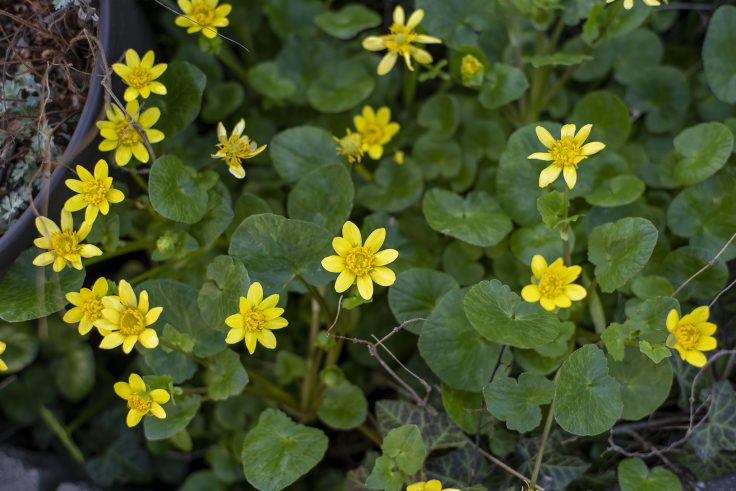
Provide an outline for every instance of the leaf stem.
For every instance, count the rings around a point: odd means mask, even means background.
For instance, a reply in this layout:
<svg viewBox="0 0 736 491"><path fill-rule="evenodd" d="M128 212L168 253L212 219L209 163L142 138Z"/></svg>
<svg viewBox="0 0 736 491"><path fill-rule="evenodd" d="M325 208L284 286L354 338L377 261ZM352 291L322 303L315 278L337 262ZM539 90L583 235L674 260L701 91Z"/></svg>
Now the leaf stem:
<svg viewBox="0 0 736 491"><path fill-rule="evenodd" d="M53 413L44 406L41 406L40 411L41 417L52 432L59 440L69 453L70 455L77 463L82 464L84 463L84 457L81 451Z"/></svg>
<svg viewBox="0 0 736 491"><path fill-rule="evenodd" d="M127 254L147 249L155 244L154 240L146 239L139 239L141 240L132 241L121 247L111 252L96 257L90 258L84 261L85 266L96 264L100 262Z"/></svg>
<svg viewBox="0 0 736 491"><path fill-rule="evenodd" d="M556 398L553 398L545 423L543 431L542 438L535 463L531 478L531 482L530 489L536 489L536 484L541 468L542 461L547 441L549 437L554 417L554 413ZM559 371L555 375L554 381L556 384L558 377Z"/></svg>
<svg viewBox="0 0 736 491"><path fill-rule="evenodd" d="M568 220L569 208L569 188L565 182L563 205L563 221L560 225L560 235L562 240L563 250L563 256L565 265L570 266L571 264L571 258L569 244L569 224Z"/></svg>

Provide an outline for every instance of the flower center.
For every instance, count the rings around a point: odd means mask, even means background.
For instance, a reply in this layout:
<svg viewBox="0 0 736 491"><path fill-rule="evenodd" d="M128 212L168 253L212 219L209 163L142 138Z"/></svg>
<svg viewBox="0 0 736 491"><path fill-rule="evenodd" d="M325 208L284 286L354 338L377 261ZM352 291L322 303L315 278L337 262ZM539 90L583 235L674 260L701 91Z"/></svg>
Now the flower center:
<svg viewBox="0 0 736 491"><path fill-rule="evenodd" d="M140 66L136 66L129 71L127 79L128 84L134 88L139 89L148 85L149 85L152 79L150 70L144 67Z"/></svg>
<svg viewBox="0 0 736 491"><path fill-rule="evenodd" d="M82 195L83 193L83 198L88 205L99 206L102 202L106 200L108 189L104 181L96 179L92 181L85 181Z"/></svg>
<svg viewBox="0 0 736 491"><path fill-rule="evenodd" d="M128 399L128 407L133 410L137 412L146 414L150 411L152 404L152 400L145 394L132 394Z"/></svg>
<svg viewBox="0 0 736 491"><path fill-rule="evenodd" d="M81 306L83 312L87 319L91 321L95 321L101 317L101 312L103 308L103 305L100 299L95 298L87 301Z"/></svg>
<svg viewBox="0 0 736 491"><path fill-rule="evenodd" d="M140 141L139 135L136 129L131 125L129 125L130 121L129 121L126 116L123 120L116 123L116 131L121 145L130 146L134 145Z"/></svg>
<svg viewBox="0 0 736 491"><path fill-rule="evenodd" d="M539 285L539 289L542 297L550 298L554 298L563 293L564 282L561 276L553 273L545 273L542 278Z"/></svg>
<svg viewBox="0 0 736 491"><path fill-rule="evenodd" d="M243 157L247 155L250 149L250 140L246 137L240 137L233 135L231 135L226 143L217 144L217 147L229 156L238 157Z"/></svg>
<svg viewBox="0 0 736 491"><path fill-rule="evenodd" d="M52 248L57 256L66 256L75 254L79 254L79 241L76 231L63 231L52 235L51 239L52 243Z"/></svg>
<svg viewBox="0 0 736 491"><path fill-rule="evenodd" d="M242 315L244 323L244 329L251 332L256 331L262 330L265 323L265 317L263 313L259 310L252 310Z"/></svg>
<svg viewBox="0 0 736 491"><path fill-rule="evenodd" d="M564 137L554 143L550 152L555 164L560 167L563 167L576 165L576 159L583 156L580 145L571 137Z"/></svg>
<svg viewBox="0 0 736 491"><path fill-rule="evenodd" d="M135 308L127 307L120 313L119 323L120 333L124 336L139 335L145 328L145 319L143 314Z"/></svg>
<svg viewBox="0 0 736 491"><path fill-rule="evenodd" d="M194 20L199 24L203 26L208 26L214 21L215 17L215 10L203 2L193 3L192 10L188 16Z"/></svg>
<svg viewBox="0 0 736 491"><path fill-rule="evenodd" d="M694 324L679 324L674 334L678 344L687 350L691 350L695 348L700 339L700 331Z"/></svg>
<svg viewBox="0 0 736 491"><path fill-rule="evenodd" d="M358 246L353 248L350 252L348 252L345 258L345 263L347 270L359 277L369 273L373 268L374 257L370 252L363 247Z"/></svg>
<svg viewBox="0 0 736 491"><path fill-rule="evenodd" d="M401 56L407 55L410 51L411 45L416 39L417 35L413 29L407 29L406 25L394 24L390 28L390 34L385 36L385 41L387 49L392 52L395 52Z"/></svg>
<svg viewBox="0 0 736 491"><path fill-rule="evenodd" d="M383 130L380 124L374 123L369 123L364 129L362 133L363 140L370 145L379 143L383 137Z"/></svg>

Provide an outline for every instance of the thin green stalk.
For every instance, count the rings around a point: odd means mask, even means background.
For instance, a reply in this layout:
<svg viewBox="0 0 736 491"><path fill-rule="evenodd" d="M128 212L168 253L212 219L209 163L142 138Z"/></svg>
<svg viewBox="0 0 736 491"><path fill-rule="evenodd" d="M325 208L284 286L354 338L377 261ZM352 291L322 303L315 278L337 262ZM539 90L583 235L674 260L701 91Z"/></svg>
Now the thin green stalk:
<svg viewBox="0 0 736 491"><path fill-rule="evenodd" d="M406 69L403 73L403 98L404 106L407 107L411 106L413 104L415 97L418 78L418 66L414 70L410 70Z"/></svg>
<svg viewBox="0 0 736 491"><path fill-rule="evenodd" d="M95 264L127 254L147 249L155 245L155 241L148 239L143 239L130 242L112 252L103 253L103 255L84 260L85 266L89 266Z"/></svg>
<svg viewBox="0 0 736 491"><path fill-rule="evenodd" d="M146 182L141 176L141 175L135 172L133 172L130 174L132 178L147 195L148 193L148 187Z"/></svg>
<svg viewBox="0 0 736 491"><path fill-rule="evenodd" d="M563 205L563 221L560 225L560 234L563 246L563 254L564 262L567 266L571 266L571 257L569 245L569 224L568 220L569 206L569 188L565 183Z"/></svg>
<svg viewBox="0 0 736 491"><path fill-rule="evenodd" d="M247 70L244 69L240 62L231 51L227 45L223 45L218 54L220 61L233 71L243 83L248 84Z"/></svg>
<svg viewBox="0 0 736 491"><path fill-rule="evenodd" d="M291 407L297 407L297 403L293 396L289 394L266 378L265 376L250 368L247 370L249 377L252 381L261 385L267 392L271 394L273 398L278 400Z"/></svg>
<svg viewBox="0 0 736 491"><path fill-rule="evenodd" d="M43 420L52 432L59 440L69 453L70 455L77 463L82 464L84 463L84 457L81 451L75 443L62 425L52 412L48 410L45 406L41 406L40 410L40 414Z"/></svg>
<svg viewBox="0 0 736 491"><path fill-rule="evenodd" d="M531 478L531 482L530 489L536 489L537 479L538 479L545 449L551 430L552 424L554 417L554 412L556 399L553 398L545 423L543 431L542 438L535 463L535 464ZM557 382L559 371L558 371L554 378L553 382Z"/></svg>

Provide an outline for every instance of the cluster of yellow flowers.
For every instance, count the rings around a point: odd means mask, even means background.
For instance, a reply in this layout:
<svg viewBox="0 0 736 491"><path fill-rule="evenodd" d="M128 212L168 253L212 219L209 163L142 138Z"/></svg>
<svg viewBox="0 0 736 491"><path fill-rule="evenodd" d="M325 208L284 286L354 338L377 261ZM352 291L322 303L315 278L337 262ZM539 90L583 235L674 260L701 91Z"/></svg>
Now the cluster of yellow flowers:
<svg viewBox="0 0 736 491"><path fill-rule="evenodd" d="M377 111L369 106L364 106L360 115L354 116L355 133L348 128L345 136L339 139L335 138L338 143L338 154L346 157L349 163L360 162L366 152L372 160L379 160L383 155L384 147L398 132L400 128L399 124L391 121L391 111L387 106L380 107Z"/></svg>
<svg viewBox="0 0 736 491"><path fill-rule="evenodd" d="M129 48L125 54L125 63L114 63L111 68L123 81L128 86L123 94L126 104L124 109L115 103L105 108L107 120L96 122L103 139L98 148L102 151L115 151L115 162L120 166L128 165L132 157L145 164L150 158L147 144L161 142L166 135L152 126L159 120L161 113L157 106L142 110L137 98L147 99L152 93L163 95L167 93L166 87L157 80L167 69L167 63L155 64L155 54L149 50L141 59L135 50Z"/></svg>
<svg viewBox="0 0 736 491"><path fill-rule="evenodd" d="M200 33L207 38L212 39L216 37L218 33L217 28L228 26L229 22L227 15L231 12L232 8L230 4L223 4L218 6L219 0L177 0L178 5L183 14L175 19L176 25L187 29L187 33L192 34Z"/></svg>
<svg viewBox="0 0 736 491"><path fill-rule="evenodd" d="M592 125L588 124L576 131L576 126L572 124L562 126L560 139L556 140L543 126L536 126L536 134L540 141L549 151L533 153L527 158L552 162L539 175L539 187L543 188L549 186L562 174L564 178L566 189L573 189L577 181L577 167L582 161L604 149L605 145L600 142L585 143L592 129ZM579 265L566 266L560 257L549 266L542 255L535 255L531 261L532 283L523 288L521 294L523 299L528 302L538 302L545 310L552 311L558 308L570 308L573 301L579 301L586 297L587 291L581 286L573 283L583 271ZM670 334L666 342L667 346L677 350L683 360L697 367L703 367L708 360L702 352L716 349L717 342L713 335L718 327L708 321L710 311L706 305L697 308L691 313L680 318L676 308L670 311L666 321L666 326Z"/></svg>

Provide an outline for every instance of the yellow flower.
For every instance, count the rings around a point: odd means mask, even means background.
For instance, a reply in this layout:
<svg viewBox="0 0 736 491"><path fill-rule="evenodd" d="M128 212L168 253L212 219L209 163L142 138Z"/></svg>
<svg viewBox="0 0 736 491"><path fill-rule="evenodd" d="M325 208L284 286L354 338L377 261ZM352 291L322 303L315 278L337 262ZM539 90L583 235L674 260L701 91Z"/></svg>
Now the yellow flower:
<svg viewBox="0 0 736 491"><path fill-rule="evenodd" d="M60 222L61 228L48 218L41 216L36 218L35 225L42 237L35 239L33 244L42 249L47 249L47 252L42 253L33 260L33 264L37 266L44 266L53 263L53 270L59 273L68 263L74 268L79 270L83 269L81 259L102 255L102 251L95 245L81 243L91 231L92 223L87 221L83 222L78 230L74 230L72 214L67 209L62 209Z"/></svg>
<svg viewBox="0 0 736 491"><path fill-rule="evenodd" d="M392 138L399 130L399 124L395 122L391 122L391 112L389 108L384 106L375 111L369 106L365 106L362 111L362 115L355 115L354 120L355 128L361 136L362 142L362 151L367 153L372 159L377 160L381 158L383 154L383 145L389 142Z"/></svg>
<svg viewBox="0 0 736 491"><path fill-rule="evenodd" d="M135 50L129 48L125 54L125 64L119 63L112 64L112 68L128 86L124 93L124 100L129 101L136 99L139 95L144 99L148 98L151 93L163 95L167 93L166 87L156 79L162 75L167 68L167 64L160 64L154 65L155 56L153 51L149 50L141 59Z"/></svg>
<svg viewBox="0 0 736 491"><path fill-rule="evenodd" d="M710 351L717 348L717 341L712 335L716 332L717 326L709 321L709 306L701 306L681 318L676 310L672 309L669 313L666 320L666 326L670 334L666 341L666 345L677 350L683 360L698 368L704 366L707 360L702 351Z"/></svg>
<svg viewBox="0 0 736 491"><path fill-rule="evenodd" d="M245 178L245 171L242 165L242 159L249 159L255 157L266 149L267 145L257 146L256 142L251 140L247 135L242 135L245 128L245 121L241 118L232 131L231 135L228 137L227 132L222 122L218 123L217 130L218 142L216 146L219 150L212 157L218 159L224 159L228 166L231 174L240 179Z"/></svg>
<svg viewBox="0 0 736 491"><path fill-rule="evenodd" d="M211 39L217 37L217 28L229 25L229 21L227 17L232 8L230 4L223 4L218 6L219 0L178 0L177 2L184 15L176 18L175 22L177 26L187 28L187 33L191 34L196 33L201 31L204 36Z"/></svg>
<svg viewBox="0 0 736 491"><path fill-rule="evenodd" d="M402 150L396 150L394 154L394 159L395 163L399 165L403 165L405 161L405 152Z"/></svg>
<svg viewBox="0 0 736 491"><path fill-rule="evenodd" d="M645 5L654 7L655 6L660 6L661 4L660 0L642 0ZM634 0L624 0L624 8L628 10L632 9L634 4ZM615 1L616 0L607 0L607 3L611 3ZM667 0L664 0L664 3L667 3Z"/></svg>
<svg viewBox="0 0 736 491"><path fill-rule="evenodd" d="M105 160L101 159L96 164L93 175L81 165L77 165L77 173L81 180L69 179L65 181L68 188L77 193L65 202L64 208L71 212L78 211L86 207L85 214L85 221L94 222L99 212L105 215L109 214L109 204L123 202L124 194L119 190L112 188L113 178L108 176L108 166Z"/></svg>
<svg viewBox="0 0 736 491"><path fill-rule="evenodd" d="M592 142L584 144L592 128L592 124L585 125L576 133L576 126L572 124L567 124L562 127L560 140L555 140L548 130L540 126L536 126L536 133L542 144L546 146L549 152L537 152L532 154L527 158L553 162L541 172L539 178L539 187L545 187L555 181L562 171L567 185L571 190L575 185L577 177L576 169L579 162L605 148L604 144L600 142Z"/></svg>
<svg viewBox="0 0 736 491"><path fill-rule="evenodd" d="M340 294L357 282L358 292L363 299L370 300L373 295L373 282L383 286L391 286L395 281L395 275L393 271L385 266L395 260L399 254L396 249L386 249L379 252L387 234L385 228L380 228L373 231L363 244L360 230L353 222L347 221L342 227L342 237L338 236L333 239L332 245L337 254L324 258L321 263L324 269L333 273L339 273L335 285L335 290Z"/></svg>
<svg viewBox="0 0 736 491"><path fill-rule="evenodd" d="M443 488L441 482L438 480L434 479L426 482L418 482L407 486L406 491L460 491L454 488Z"/></svg>
<svg viewBox="0 0 736 491"><path fill-rule="evenodd" d="M63 317L63 321L70 324L79 323L78 330L81 335L85 335L91 330L93 326L102 316L103 305L102 300L107 294L108 290L108 284L106 278L100 277L96 281L91 289L83 288L78 292L70 292L65 295L68 302L75 306L68 310Z"/></svg>
<svg viewBox="0 0 736 491"><path fill-rule="evenodd" d="M352 133L350 129L348 128L344 137L340 138L333 137L338 144L337 151L338 155L342 155L346 157L349 163L361 162L364 152L364 148L361 133Z"/></svg>
<svg viewBox="0 0 736 491"><path fill-rule="evenodd" d="M249 353L253 354L259 341L266 349L274 349L277 344L276 338L271 330L281 329L288 325L288 321L280 316L285 312L283 308L276 307L280 296L275 293L263 299L263 289L260 283L255 282L248 288L247 297L240 297L239 312L226 318L225 323L231 328L227 335L226 340L227 344L234 344L244 340Z"/></svg>
<svg viewBox="0 0 736 491"><path fill-rule="evenodd" d="M8 367L6 363L1 359L0 360L0 372L8 371ZM5 351L7 346L5 342L0 341L0 355L2 355Z"/></svg>
<svg viewBox="0 0 736 491"><path fill-rule="evenodd" d="M387 50L388 52L379 63L377 71L379 75L385 75L393 68L399 56L403 57L409 70L413 70L411 57L421 64L427 64L433 61L432 57L426 50L416 47L411 43L434 44L443 43L439 38L421 34L417 34L416 29L423 18L424 12L421 8L413 12L406 23L403 6L397 5L393 13L393 23L390 28L390 33L382 36L371 36L364 39L362 44L365 49L372 51L378 51Z"/></svg>
<svg viewBox="0 0 736 491"><path fill-rule="evenodd" d="M146 163L149 159L149 153L140 134L130 122L128 117L118 105L114 104L106 107L107 121L98 121L96 124L103 138L98 147L100 151L108 151L115 150L115 162L121 166L127 165L133 155L140 162ZM164 133L151 127L160 119L160 110L156 107L152 107L139 113L139 103L135 99L126 104L126 111L141 129L151 144L164 140Z"/></svg>
<svg viewBox="0 0 736 491"><path fill-rule="evenodd" d="M150 390L141 377L137 374L131 373L127 382L116 382L114 385L114 391L119 397L127 401L127 405L129 409L126 420L127 426L132 427L136 426L141 420L145 416L149 414L159 419L166 419L166 413L161 405L166 403L170 400L170 396L169 392L163 389L158 389Z"/></svg>
<svg viewBox="0 0 736 491"><path fill-rule="evenodd" d="M569 308L573 301L579 301L586 297L587 293L584 287L573 283L581 273L581 266L574 266L566 267L561 257L548 266L543 256L537 254L532 258L531 267L533 275L532 284L525 286L522 290L521 295L524 300L531 303L539 302L545 310L551 311L558 307Z"/></svg>
<svg viewBox="0 0 736 491"><path fill-rule="evenodd" d="M162 307L149 308L148 292L142 290L138 300L130 284L126 280L121 280L118 285L118 296L105 296L102 301L104 307L102 311L102 318L97 321L98 328L109 332L105 333L99 347L103 349L112 349L122 345L125 354L130 353L138 340L146 348L152 349L159 345L159 341L156 331L146 326L154 324L158 319L163 309Z"/></svg>
<svg viewBox="0 0 736 491"><path fill-rule="evenodd" d="M471 54L467 54L462 58L461 67L461 71L462 75L468 77L472 77L476 75L483 67L483 66L477 58Z"/></svg>

